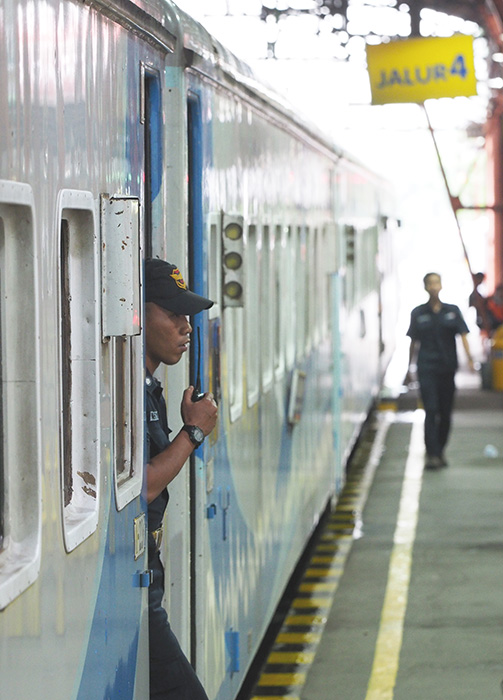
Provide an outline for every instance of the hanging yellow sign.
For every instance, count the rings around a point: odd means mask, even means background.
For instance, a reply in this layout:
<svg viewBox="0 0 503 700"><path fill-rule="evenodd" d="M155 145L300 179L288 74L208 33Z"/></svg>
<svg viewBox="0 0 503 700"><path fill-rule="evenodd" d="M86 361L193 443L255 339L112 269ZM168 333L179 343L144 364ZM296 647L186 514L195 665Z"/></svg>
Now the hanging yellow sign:
<svg viewBox="0 0 503 700"><path fill-rule="evenodd" d="M367 46L367 59L372 95L372 104L399 103L411 102L420 103L427 99L444 97L471 96L477 94L473 54L473 36L457 35L449 38L422 38L397 41L385 44Z"/></svg>

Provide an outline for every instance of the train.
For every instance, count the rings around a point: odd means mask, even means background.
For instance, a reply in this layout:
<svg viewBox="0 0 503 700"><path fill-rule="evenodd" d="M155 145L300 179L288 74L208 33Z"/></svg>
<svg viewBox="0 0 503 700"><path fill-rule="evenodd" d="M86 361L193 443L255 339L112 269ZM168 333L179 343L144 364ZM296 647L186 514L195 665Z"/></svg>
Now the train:
<svg viewBox="0 0 503 700"><path fill-rule="evenodd" d="M397 303L395 245L398 223L393 193L389 185L295 113L284 100L170 0L3 0L0 13L0 388L0 698L26 700L146 700L148 692L146 502L143 494L144 448L143 261L151 256L177 263L190 288L216 301L213 307L195 317L190 353L175 367L158 371L166 392L171 429L180 429L179 406L183 389L191 382L214 394L220 408L217 427L171 486L163 553L167 572L166 605L174 630L212 700L231 700L237 696L291 575L325 510L335 503L344 484L348 458L376 397L393 349Z"/></svg>

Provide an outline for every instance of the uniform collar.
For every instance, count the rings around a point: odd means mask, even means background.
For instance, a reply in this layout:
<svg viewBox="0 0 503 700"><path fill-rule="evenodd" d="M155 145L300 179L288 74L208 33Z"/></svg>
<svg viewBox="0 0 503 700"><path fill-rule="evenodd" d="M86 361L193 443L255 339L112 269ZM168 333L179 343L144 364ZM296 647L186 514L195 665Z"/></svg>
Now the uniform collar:
<svg viewBox="0 0 503 700"><path fill-rule="evenodd" d="M153 393L157 390L162 391L162 387L160 381L154 376L150 373L148 369L146 371L145 382L146 390L151 393Z"/></svg>

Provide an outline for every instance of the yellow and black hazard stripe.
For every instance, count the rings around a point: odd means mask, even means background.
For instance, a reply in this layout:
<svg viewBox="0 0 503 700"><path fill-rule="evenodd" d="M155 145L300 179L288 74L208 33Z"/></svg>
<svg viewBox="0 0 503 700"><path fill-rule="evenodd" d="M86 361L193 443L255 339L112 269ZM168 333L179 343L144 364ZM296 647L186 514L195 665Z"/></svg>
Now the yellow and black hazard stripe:
<svg viewBox="0 0 503 700"><path fill-rule="evenodd" d="M334 512L330 514L321 528L293 599L256 684L250 696L251 700L298 700L323 633L338 585L343 573L346 560L361 522L361 514L366 501L378 459L372 456L375 446L376 431L369 429L366 439L362 441L353 458L347 482L341 494ZM383 449L377 445L378 455Z"/></svg>

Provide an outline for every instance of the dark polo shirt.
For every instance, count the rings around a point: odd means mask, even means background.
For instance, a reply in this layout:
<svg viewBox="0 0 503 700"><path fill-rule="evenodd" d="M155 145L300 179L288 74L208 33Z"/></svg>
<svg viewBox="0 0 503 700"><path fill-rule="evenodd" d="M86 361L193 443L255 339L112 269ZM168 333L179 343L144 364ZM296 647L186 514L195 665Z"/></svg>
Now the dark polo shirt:
<svg viewBox="0 0 503 700"><path fill-rule="evenodd" d="M456 347L456 335L468 333L469 330L458 307L451 304L443 304L437 314L433 311L430 305L426 303L413 309L409 328L407 334L411 339L420 343L417 363L419 369L430 369L436 372L455 372L458 366Z"/></svg>
<svg viewBox="0 0 503 700"><path fill-rule="evenodd" d="M147 371L145 383L146 383L146 456L147 462L165 449L170 443L169 437L170 431L167 421L166 406L160 382ZM148 506L148 532L154 531L161 527L164 514L169 498L168 490L164 489Z"/></svg>

